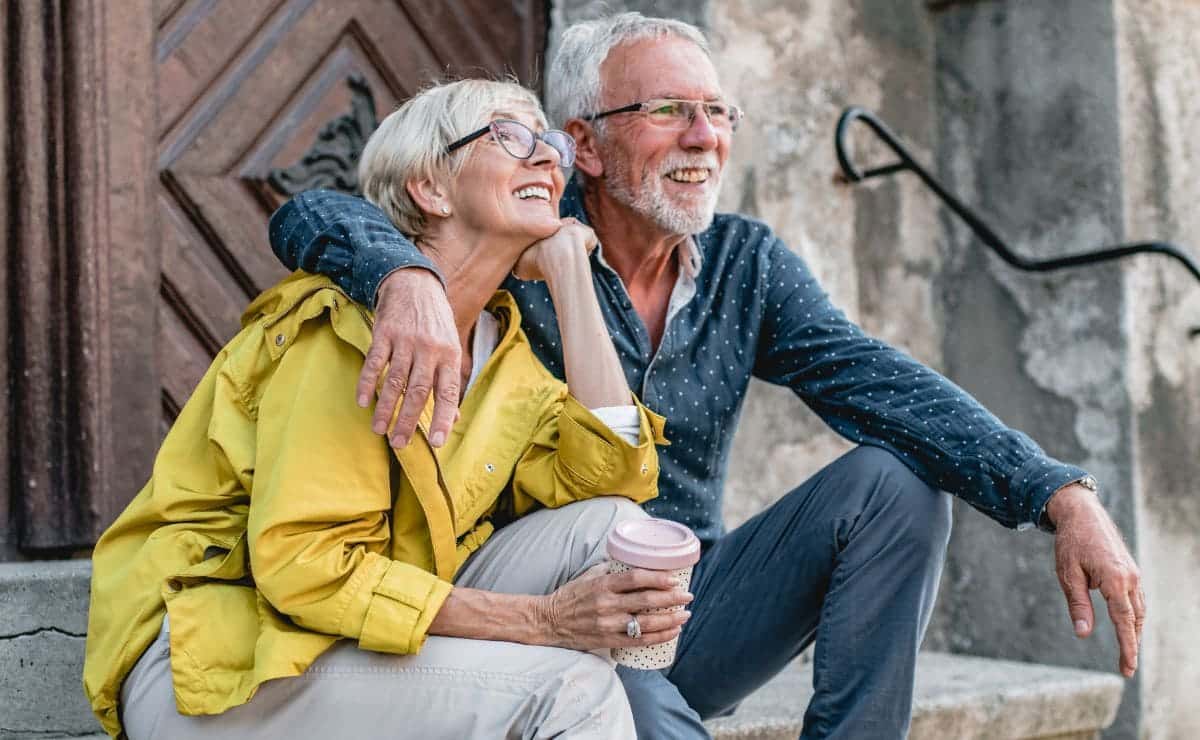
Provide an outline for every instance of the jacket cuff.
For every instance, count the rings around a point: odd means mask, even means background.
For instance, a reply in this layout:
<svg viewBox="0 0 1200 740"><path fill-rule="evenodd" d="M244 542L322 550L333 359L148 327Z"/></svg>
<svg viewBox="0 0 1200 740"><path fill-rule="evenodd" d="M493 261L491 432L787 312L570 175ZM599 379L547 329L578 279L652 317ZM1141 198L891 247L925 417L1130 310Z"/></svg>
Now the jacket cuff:
<svg viewBox="0 0 1200 740"><path fill-rule="evenodd" d="M1036 526L1045 531L1052 533L1056 530L1045 515L1046 505L1053 494L1064 486L1085 476L1087 472L1076 466L1064 464L1045 456L1036 456L1020 466L1010 479L1010 493L1023 503L1020 509L1022 517L1015 527L1020 530L1030 529Z"/></svg>
<svg viewBox="0 0 1200 740"><path fill-rule="evenodd" d="M378 584L373 589L359 638L360 647L367 650L398 654L416 654L422 647L433 619L452 590L452 585L430 573L408 563L393 561Z"/></svg>
<svg viewBox="0 0 1200 740"><path fill-rule="evenodd" d="M559 426L559 461L577 478L598 493L616 492L641 502L657 495L658 458L655 445L668 443L663 434L665 419L648 409L635 398L634 403L638 409L640 433L639 444L632 445L611 429L575 398L568 393Z"/></svg>

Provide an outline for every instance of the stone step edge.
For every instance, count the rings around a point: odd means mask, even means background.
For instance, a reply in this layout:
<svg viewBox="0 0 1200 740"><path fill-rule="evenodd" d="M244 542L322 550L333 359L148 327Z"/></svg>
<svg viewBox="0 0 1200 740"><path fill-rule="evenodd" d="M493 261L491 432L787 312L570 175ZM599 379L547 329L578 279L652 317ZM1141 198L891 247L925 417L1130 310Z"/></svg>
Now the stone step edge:
<svg viewBox="0 0 1200 740"><path fill-rule="evenodd" d="M1115 718L1124 683L1116 674L926 651L918 658L911 736L914 740L940 738L967 740L974 738L1033 738L1092 733L1110 725ZM797 661L748 698L733 716L706 722L716 740L795 738L801 730L804 712L811 697L812 665Z"/></svg>

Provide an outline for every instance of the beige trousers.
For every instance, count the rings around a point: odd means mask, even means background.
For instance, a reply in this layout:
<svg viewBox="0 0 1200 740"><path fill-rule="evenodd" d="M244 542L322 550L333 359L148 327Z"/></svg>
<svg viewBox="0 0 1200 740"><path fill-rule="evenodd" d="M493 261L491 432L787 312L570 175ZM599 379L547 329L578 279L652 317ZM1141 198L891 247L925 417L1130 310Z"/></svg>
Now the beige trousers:
<svg viewBox="0 0 1200 740"><path fill-rule="evenodd" d="M364 651L348 640L337 643L300 676L264 682L250 702L214 716L186 717L175 709L166 627L129 674L122 690L122 717L130 740L209 738L382 738L523 739L560 738L635 739L635 730L628 702L610 661L586 652L513 643L430 636L419 655L401 656ZM532 513L501 529L463 566L455 585L508 593L547 594L605 558L604 544L608 531L622 519L647 516L627 499L608 497Z"/></svg>

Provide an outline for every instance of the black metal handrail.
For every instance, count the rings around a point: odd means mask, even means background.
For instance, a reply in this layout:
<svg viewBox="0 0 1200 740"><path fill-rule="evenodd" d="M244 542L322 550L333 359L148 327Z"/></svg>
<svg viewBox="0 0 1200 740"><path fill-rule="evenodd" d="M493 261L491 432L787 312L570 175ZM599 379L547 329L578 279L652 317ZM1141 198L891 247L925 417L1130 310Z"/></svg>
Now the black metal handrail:
<svg viewBox="0 0 1200 740"><path fill-rule="evenodd" d="M1181 248L1168 242L1150 241L1125 244L1043 260L1030 259L1013 251L980 216L951 193L923 167L916 162L909 151L898 138L874 113L859 107L850 107L844 110L837 123L835 138L836 153L844 178L852 183L906 171L915 173L925 185L970 228L981 241L1011 266L1025 271L1044 272L1104 262L1144 253L1162 254L1177 260L1200 282L1200 266ZM898 156L900 161L860 171L851 161L846 148L846 139L850 125L855 121L862 121ZM1188 334L1194 338L1200 336L1200 327L1193 327Z"/></svg>

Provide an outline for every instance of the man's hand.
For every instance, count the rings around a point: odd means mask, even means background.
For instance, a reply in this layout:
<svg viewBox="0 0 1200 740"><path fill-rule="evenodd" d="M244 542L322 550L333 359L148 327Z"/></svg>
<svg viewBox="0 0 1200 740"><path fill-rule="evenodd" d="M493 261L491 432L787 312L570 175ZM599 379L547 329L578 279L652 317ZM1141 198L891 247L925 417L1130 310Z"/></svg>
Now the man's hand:
<svg viewBox="0 0 1200 740"><path fill-rule="evenodd" d="M389 369L380 390L373 421L373 431L378 434L385 434L398 400L403 395L403 401L389 442L396 447L407 446L431 391L435 393L435 404L429 439L433 446L443 445L457 416L459 398L461 350L457 329L443 286L433 273L421 268L406 268L394 271L380 284L372 340L357 387L357 402L362 407L367 407L386 365Z"/></svg>
<svg viewBox="0 0 1200 740"><path fill-rule="evenodd" d="M1103 508L1094 492L1076 483L1056 491L1047 505L1047 514L1057 529L1055 544L1057 573L1077 636L1082 638L1091 634L1095 622L1089 591L1098 588L1107 602L1109 615L1115 629L1120 650L1120 671L1127 677L1132 677L1137 668L1139 644L1145 619L1146 605L1139 571L1115 524Z"/></svg>

